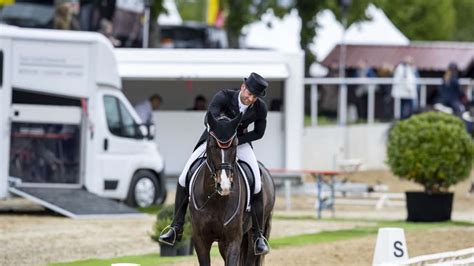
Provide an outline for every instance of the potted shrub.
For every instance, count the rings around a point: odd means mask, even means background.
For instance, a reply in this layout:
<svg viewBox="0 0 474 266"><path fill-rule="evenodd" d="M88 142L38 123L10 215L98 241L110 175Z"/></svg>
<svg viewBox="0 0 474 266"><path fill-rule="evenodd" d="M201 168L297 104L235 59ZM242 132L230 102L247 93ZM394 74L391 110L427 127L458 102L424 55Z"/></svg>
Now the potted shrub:
<svg viewBox="0 0 474 266"><path fill-rule="evenodd" d="M413 116L408 119L396 123L389 133L387 149L387 163L394 174L420 184L424 187L424 192L406 192L408 221L443 221L451 219L453 194L448 191L449 187L467 178L471 170L474 156L474 145L463 124L459 118L448 114L436 112L429 112Z"/></svg>
<svg viewBox="0 0 474 266"><path fill-rule="evenodd" d="M158 241L160 233L169 225L171 224L173 218L174 206L172 205L166 205L161 208L158 212L156 222L154 223L153 232L151 236L152 240L159 243L160 249L160 256L184 256L193 254L193 247L191 238L192 234L192 229L189 214L186 214L185 218L186 222L185 221L183 236L181 241L177 242L174 247L160 243Z"/></svg>

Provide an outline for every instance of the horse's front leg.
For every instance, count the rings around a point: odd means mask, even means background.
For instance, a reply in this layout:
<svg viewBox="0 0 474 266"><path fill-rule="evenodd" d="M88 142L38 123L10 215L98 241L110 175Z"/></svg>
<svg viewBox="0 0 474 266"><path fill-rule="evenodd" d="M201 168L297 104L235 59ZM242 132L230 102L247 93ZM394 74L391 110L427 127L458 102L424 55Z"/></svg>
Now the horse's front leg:
<svg viewBox="0 0 474 266"><path fill-rule="evenodd" d="M195 235L193 235L193 239L200 266L210 266L210 250L213 242L202 238Z"/></svg>
<svg viewBox="0 0 474 266"><path fill-rule="evenodd" d="M226 253L225 265L228 266L235 266L239 265L240 259L241 243L242 239L238 238L228 243Z"/></svg>

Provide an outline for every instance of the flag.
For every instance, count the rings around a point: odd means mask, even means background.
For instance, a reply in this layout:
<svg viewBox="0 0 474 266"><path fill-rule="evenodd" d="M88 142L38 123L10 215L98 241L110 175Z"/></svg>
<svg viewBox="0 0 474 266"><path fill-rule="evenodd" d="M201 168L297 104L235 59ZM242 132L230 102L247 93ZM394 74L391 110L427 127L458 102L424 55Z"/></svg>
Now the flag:
<svg viewBox="0 0 474 266"><path fill-rule="evenodd" d="M216 21L219 11L219 0L207 0L207 24L209 25L213 25L217 22Z"/></svg>

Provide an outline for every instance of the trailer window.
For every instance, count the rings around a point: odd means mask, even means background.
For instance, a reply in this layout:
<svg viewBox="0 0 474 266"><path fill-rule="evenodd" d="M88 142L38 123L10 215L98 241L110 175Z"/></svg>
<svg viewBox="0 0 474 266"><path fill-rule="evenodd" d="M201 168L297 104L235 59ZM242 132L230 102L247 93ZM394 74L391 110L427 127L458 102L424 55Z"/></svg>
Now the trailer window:
<svg viewBox="0 0 474 266"><path fill-rule="evenodd" d="M108 127L111 133L118 136L132 138L143 138L143 136L139 130L139 128L132 116L123 103L117 98L109 95L104 97L104 104L107 122Z"/></svg>

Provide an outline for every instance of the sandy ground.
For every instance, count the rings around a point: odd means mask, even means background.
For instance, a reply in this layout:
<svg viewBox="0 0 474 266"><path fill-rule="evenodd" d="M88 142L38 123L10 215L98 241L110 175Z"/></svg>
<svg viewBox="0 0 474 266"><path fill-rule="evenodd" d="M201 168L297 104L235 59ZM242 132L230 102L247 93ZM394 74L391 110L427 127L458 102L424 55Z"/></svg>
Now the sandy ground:
<svg viewBox="0 0 474 266"><path fill-rule="evenodd" d="M336 265L371 265L376 239L375 235L366 237L329 243L308 245L297 247L287 247L272 250L265 258L265 265ZM474 227L461 229L457 228L438 229L420 232L415 232L411 231L405 232L409 256L413 257L421 255L474 247ZM196 256L193 260L172 264L175 266L198 265ZM223 260L219 257L213 257L211 261L212 265L224 265Z"/></svg>
<svg viewBox="0 0 474 266"><path fill-rule="evenodd" d="M119 256L135 255L158 252L158 245L149 238L155 217L151 215L145 218L123 219L75 220L54 215L45 211L40 207L21 199L15 199L0 202L0 241L0 265L44 265L48 263L94 258L107 258ZM372 259L376 236L301 247L289 247L272 250L266 261L268 265L369 265ZM474 227L451 227L420 232L412 231L406 234L410 256L474 247ZM315 233L324 230L336 230L353 228L357 226L372 226L372 222L297 220L289 220L275 219L272 228L271 238L308 233ZM387 207L377 210L372 206L342 206L337 206L334 214L336 218L347 218L368 219L373 218L402 220L406 218L405 207ZM379 183L387 184L390 192L402 192L408 189L420 189L417 185L397 178L386 172L364 172L351 175L350 180L374 184ZM456 193L453 214L453 220L474 221L474 195L468 194L470 179L452 188ZM276 215L280 216L315 215L313 195L294 195L292 199L292 211L286 211L284 196L278 196L276 204ZM181 265L192 265L196 260L192 259ZM170 193L167 203L172 203L174 194ZM330 218L331 212L325 211L322 216ZM215 264L222 265L220 258L214 258Z"/></svg>

